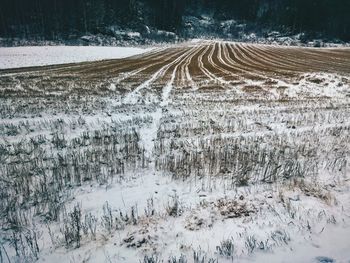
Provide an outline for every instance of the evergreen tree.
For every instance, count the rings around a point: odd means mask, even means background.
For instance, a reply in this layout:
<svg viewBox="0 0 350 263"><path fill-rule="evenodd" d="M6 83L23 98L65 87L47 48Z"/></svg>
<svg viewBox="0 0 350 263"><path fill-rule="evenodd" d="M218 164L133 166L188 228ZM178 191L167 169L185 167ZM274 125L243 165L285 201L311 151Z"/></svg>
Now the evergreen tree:
<svg viewBox="0 0 350 263"><path fill-rule="evenodd" d="M182 18L184 14L199 15L203 12L211 12L217 19L232 19L243 20L271 27L283 27L295 33L300 32L313 32L332 37L339 37L345 40L350 40L350 0L215 0L89 0L0 0L0 37L27 37L36 36L47 39L64 38L72 34L87 33L87 32L96 33L102 28L112 25L118 25L123 28L135 28L143 24L166 30L176 31L182 28Z"/></svg>

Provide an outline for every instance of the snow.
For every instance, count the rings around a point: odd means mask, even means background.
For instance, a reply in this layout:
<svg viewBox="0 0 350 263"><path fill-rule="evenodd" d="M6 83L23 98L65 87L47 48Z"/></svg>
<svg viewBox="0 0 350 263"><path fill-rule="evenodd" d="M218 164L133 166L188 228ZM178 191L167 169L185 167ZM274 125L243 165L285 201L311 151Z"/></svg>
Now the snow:
<svg viewBox="0 0 350 263"><path fill-rule="evenodd" d="M24 47L0 47L0 69L4 69L26 67L40 66L60 64L102 60L107 59L118 59L138 55L149 51L153 48L118 47L108 47L86 46L28 46Z"/></svg>
<svg viewBox="0 0 350 263"><path fill-rule="evenodd" d="M258 253L255 257L243 262L256 262L258 257L259 261L260 262L282 263L307 262L349 262L350 256L348 237L350 234L350 230L348 227L338 226L329 226L323 231L323 235L315 235L312 243L301 240L294 245L294 249L279 248L273 253ZM333 261L321 261L322 256L324 258L333 259Z"/></svg>
<svg viewBox="0 0 350 263"><path fill-rule="evenodd" d="M208 55L208 62L216 71L210 71L203 58L213 43L202 52L194 45L181 55L170 57L165 64L154 62L115 77L108 87L109 91L116 91L120 82L155 65L160 68L147 76L125 96L103 98L106 109L96 109L92 115L78 111L85 124L79 124L76 112L54 115L44 112L38 117L27 118L23 117L0 119L4 135L14 124L26 127L17 135L4 137L7 144L41 134L47 136L49 143L55 123L60 120L67 125L62 131L69 142L83 133L102 130L112 130L123 132L133 129L139 133L140 150L144 150L148 167L141 169L127 167L125 174L112 176L106 184L90 181L69 190L70 196L64 204L68 213L79 203L83 217L91 213L98 219L96 238L84 234L80 248L65 248L61 230L64 222L53 222L46 226L36 217L35 226L43 236L39 239L40 253L38 262L141 262L144 255L158 254L165 261L171 256L177 257L184 254L190 263L194 252L225 262L321 262L320 259L333 259L337 262L349 262L350 252L348 248L350 203L349 194L350 182L346 156L345 170L325 172L321 167L317 176L310 178L307 172L302 184L315 186L306 192L299 181L277 181L273 184L255 183L255 179L247 186L232 187L231 176L207 174L203 160L203 175L177 179L163 167L157 168L156 161L160 163L165 155L182 156L184 152L194 155L201 152L201 141L216 139L223 144L213 145L218 148L233 142L225 139L236 137L271 145L273 151L280 149L279 142L276 147L273 140L286 140L283 144L286 150L291 147L318 143L325 153L315 152L321 166L327 166L333 159L339 165L332 152L337 145L341 157L343 147L349 147L345 129L349 128L348 108L331 106L327 101L319 100L317 108L312 101L297 101L305 97L317 98L328 96L334 104L343 102L347 106L349 101L346 95L349 88L347 77L321 72L306 73L299 76L297 85L273 78L276 87L270 87L271 95L267 103L246 101L243 105L228 102L232 93L209 93L210 102L203 100L205 93L179 93L177 74L182 75L180 80L193 81L188 68L192 59L199 54L197 62L202 72L212 83L231 84L221 77L221 73L229 73L229 68L235 69L226 49L219 46L219 56L215 58L213 48ZM108 233L102 222L105 203L110 206L116 219L120 212L126 215L135 209L138 223L127 224ZM233 240L235 248L233 258L219 255L217 248L223 240ZM263 80L246 80L235 92L247 85L261 85L269 78L259 73L249 72L249 68L241 68L239 72L254 74ZM278 86L286 86L285 95L295 99L295 105L279 103ZM175 216L169 214L168 208L175 195L178 199L181 212ZM248 206L249 214L241 213L236 218L230 211L244 206ZM250 237L257 242L251 253L247 244ZM147 215L149 199L154 209L152 216ZM155 92L154 85L162 82L162 88ZM89 144L80 146L81 151L88 151L83 147L95 147ZM47 226L53 231L54 237L49 237ZM147 103L154 95L157 99L152 103ZM162 150L158 149L160 142L164 145ZM223 205L218 205L219 200L224 200ZM204 124L213 122L213 127ZM220 130L212 130L216 125ZM328 135L334 130L336 135ZM13 259L13 250L9 250ZM238 205L232 206L236 200ZM226 67L220 67L219 62Z"/></svg>
<svg viewBox="0 0 350 263"><path fill-rule="evenodd" d="M133 235L136 239L142 235L137 230L146 226L148 235L157 237L155 247L165 255L179 256L179 247L191 247L206 254L215 255L215 248L222 240L233 238L235 245L235 252L238 262L283 262L287 263L298 262L319 262L315 259L322 257L333 259L337 262L348 262L350 255L348 248L348 237L350 233L350 229L346 223L329 224L316 215L323 211L340 216L339 212L342 208L331 208L312 197L301 195L299 200L292 202L299 214L295 219L291 219L285 214L281 213L281 208L275 198L267 199L270 195L276 197L271 188L262 185L234 190L224 190L218 182L216 191L203 190L200 182L175 182L170 177L154 174L150 171L134 174L134 180L117 185L112 185L108 188L92 186L83 187L74 192L75 199L67 206L71 208L77 203L81 203L84 213L91 212L101 218L102 213L101 208L106 202L116 211L130 211L132 206L137 207L137 212L140 216L147 207L147 200L153 198L157 215L145 226L129 226L103 241L99 238L93 242L87 242L81 248L64 253L60 249L53 251L46 248L38 262L58 262L67 261L71 258L83 256L89 258L90 262L104 262L109 256L115 258L117 262L135 262L136 257L142 258L142 253L134 249L129 249L121 245L126 236ZM239 218L235 220L214 215L213 210L199 204L215 202L222 198L232 200L243 195L247 201L260 209L259 215L252 215L251 219ZM275 244L270 240L271 248L264 250L257 249L253 255L244 253L246 238L253 234L258 241L267 240L274 231L286 231L290 236L291 240L286 245ZM170 198L175 192L179 197L180 203L184 210L182 216L177 218L168 217L162 213ZM309 233L299 227L306 219L315 224L313 230ZM198 229L190 230L185 226L197 226L198 219L204 222ZM219 257L219 262L233 262L230 258ZM341 200L347 198L347 193L343 193L336 196ZM277 210L265 209L270 206ZM116 244L121 246L116 251ZM187 258L190 259L191 250ZM278 218L274 213L279 214Z"/></svg>

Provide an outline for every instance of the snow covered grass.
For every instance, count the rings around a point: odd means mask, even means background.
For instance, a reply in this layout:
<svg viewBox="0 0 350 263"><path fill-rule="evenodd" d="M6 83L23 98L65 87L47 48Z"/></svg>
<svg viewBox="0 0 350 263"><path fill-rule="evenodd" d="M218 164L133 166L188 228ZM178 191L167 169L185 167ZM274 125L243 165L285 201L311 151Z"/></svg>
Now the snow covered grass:
<svg viewBox="0 0 350 263"><path fill-rule="evenodd" d="M152 50L152 48L117 47L80 46L27 46L25 47L0 47L0 69L4 69L26 67L40 66L60 64L103 60L106 59L119 59L141 54Z"/></svg>
<svg viewBox="0 0 350 263"><path fill-rule="evenodd" d="M307 257L326 256L341 260L349 255L341 247L346 237L334 248L336 240L326 242L328 230L347 234L348 192L348 151L343 146L349 144L347 110L343 104L331 106L328 100L318 103L294 102L292 107L283 102L267 103L257 108L252 104L243 106L230 103L209 103L199 94L196 99L203 99L203 106L195 109L188 96L185 110L173 101L160 115L155 105L132 105L126 112L124 104L107 110L83 113L79 108L82 102L70 100L70 108L80 112L79 117L73 114L49 113L61 105L51 105L51 111L34 113L35 104L26 104L31 114L19 111L17 118L9 118L12 109L4 105L3 118L0 127L2 138L2 180L3 212L8 211L2 226L6 252L13 257L53 262L88 259L92 262L110 260L129 262L142 257L165 259L182 257L194 263L194 256L224 262L238 259L244 263L264 258L277 262L292 248L295 258L305 259L303 243L312 248L313 254ZM102 105L110 99L91 97L91 105ZM13 231L23 225L34 232ZM9 246L6 240L10 241L18 247ZM38 243L38 252L32 244ZM14 185L8 185L10 177ZM15 188L18 195L11 194ZM23 186L30 186L30 192ZM221 131L221 136L214 131Z"/></svg>

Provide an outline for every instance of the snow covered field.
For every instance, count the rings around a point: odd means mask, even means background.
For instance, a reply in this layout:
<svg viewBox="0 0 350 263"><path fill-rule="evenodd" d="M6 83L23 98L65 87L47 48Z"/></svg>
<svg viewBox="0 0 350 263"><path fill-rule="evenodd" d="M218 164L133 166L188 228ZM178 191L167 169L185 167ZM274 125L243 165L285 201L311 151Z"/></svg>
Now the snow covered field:
<svg viewBox="0 0 350 263"><path fill-rule="evenodd" d="M58 66L35 70L0 70L0 259L6 262L100 262L184 263L245 262L350 262L350 206L350 50L297 48L210 41L197 41L161 49L155 49L143 55L121 60Z"/></svg>
<svg viewBox="0 0 350 263"><path fill-rule="evenodd" d="M151 48L118 47L79 46L28 46L26 47L0 47L0 69L28 67L49 65L93 61L108 59L119 59L141 54L150 51Z"/></svg>

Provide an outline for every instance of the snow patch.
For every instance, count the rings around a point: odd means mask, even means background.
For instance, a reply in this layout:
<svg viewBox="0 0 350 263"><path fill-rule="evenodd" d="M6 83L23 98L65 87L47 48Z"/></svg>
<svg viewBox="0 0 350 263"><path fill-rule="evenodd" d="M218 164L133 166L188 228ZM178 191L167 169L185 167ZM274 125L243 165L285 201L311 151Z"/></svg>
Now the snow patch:
<svg viewBox="0 0 350 263"><path fill-rule="evenodd" d="M4 47L0 48L0 69L28 67L60 64L71 63L75 63L89 61L95 61L107 59L119 59L141 54L149 51L153 48L116 47L107 47L85 46L28 46L24 47Z"/></svg>

